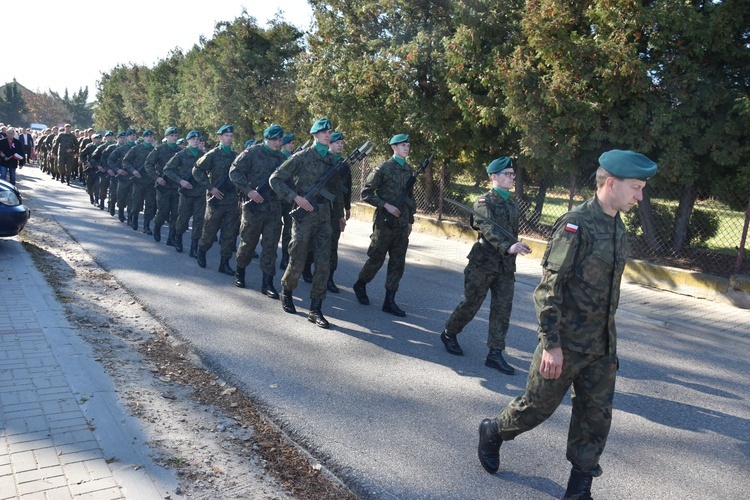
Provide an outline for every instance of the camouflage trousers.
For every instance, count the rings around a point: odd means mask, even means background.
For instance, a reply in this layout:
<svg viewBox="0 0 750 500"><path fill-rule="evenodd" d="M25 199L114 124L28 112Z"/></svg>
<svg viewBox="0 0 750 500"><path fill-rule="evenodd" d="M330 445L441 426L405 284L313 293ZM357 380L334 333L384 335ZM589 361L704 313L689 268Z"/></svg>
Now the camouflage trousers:
<svg viewBox="0 0 750 500"><path fill-rule="evenodd" d="M339 224L339 219L332 218L331 223L332 230L331 239L330 269L330 272L334 272L338 266L338 246L340 238L342 232Z"/></svg>
<svg viewBox="0 0 750 500"><path fill-rule="evenodd" d="M133 181L126 176L118 176L117 191L117 208L125 208L132 209L132 195Z"/></svg>
<svg viewBox="0 0 750 500"><path fill-rule="evenodd" d="M98 194L99 200L105 200L106 198L111 178L107 172L99 174L98 189Z"/></svg>
<svg viewBox="0 0 750 500"><path fill-rule="evenodd" d="M206 205L206 198L202 193L197 196L187 196L179 194L178 216L175 229L176 235L181 237L187 230L191 216L193 220L191 242L198 242L202 234Z"/></svg>
<svg viewBox="0 0 750 500"><path fill-rule="evenodd" d="M329 277L331 224L330 219L330 212L328 208L320 204L321 209L308 213L300 222L294 221L292 228L292 238L288 248L290 259L281 281L283 287L289 290L294 290L297 286L309 252L312 248L315 263L310 295L311 299L325 299L327 290L327 282ZM322 214L320 210L327 210Z"/></svg>
<svg viewBox="0 0 750 500"><path fill-rule="evenodd" d="M199 241L199 249L206 252L211 248L217 234L221 229L220 246L220 257L229 259L236 250L237 245L236 240L239 233L240 219L240 214L237 202L225 204L213 203L207 203L206 208L205 217L203 223L203 232Z"/></svg>
<svg viewBox="0 0 750 500"><path fill-rule="evenodd" d="M281 245L282 251L288 251L289 244L291 240L292 232L292 218L289 214L294 205L282 199L281 204L281 213L283 225L281 236Z"/></svg>
<svg viewBox="0 0 750 500"><path fill-rule="evenodd" d="M397 292L400 280L404 273L406 250L407 252L409 230L408 225L391 227L386 224L374 223L369 247L367 252L368 258L359 274L358 280L368 284L380 269L385 261L387 255L389 258L385 287L386 290Z"/></svg>
<svg viewBox="0 0 750 500"><path fill-rule="evenodd" d="M540 343L537 347L532 360L527 381L525 395L514 398L497 416L500 437L504 440L510 440L542 423L553 414L572 385L572 413L567 442L567 458L573 466L595 477L602 475L599 459L605 447L611 424L617 365L617 358L613 355L596 355L563 350L564 359L561 376L557 379L545 379L539 372L543 350Z"/></svg>
<svg viewBox="0 0 750 500"><path fill-rule="evenodd" d="M445 324L445 330L452 335L460 333L464 328L475 316L481 307L489 291L491 295L487 344L487 348L503 350L506 346L505 341L509 328L514 292L514 275L504 273L497 257L488 256L482 248L475 245L469 255L469 262L464 271L464 298L455 309Z"/></svg>
<svg viewBox="0 0 750 500"><path fill-rule="evenodd" d="M86 187L87 194L93 197L98 198L98 187L99 179L98 170L95 168L91 168L85 171Z"/></svg>
<svg viewBox="0 0 750 500"><path fill-rule="evenodd" d="M151 221L154 217L156 210L156 191L152 183L133 182L132 193L132 205L130 209L132 213L140 213L142 210L144 214L144 220Z"/></svg>
<svg viewBox="0 0 750 500"><path fill-rule="evenodd" d="M114 207L116 207L118 186L120 177L116 175L112 176L108 176L109 180L108 187L109 185L108 200L108 207L110 210Z"/></svg>
<svg viewBox="0 0 750 500"><path fill-rule="evenodd" d="M60 176L70 176L75 170L77 166L77 162L75 156L68 154L60 155L57 159L57 171Z"/></svg>
<svg viewBox="0 0 750 500"><path fill-rule="evenodd" d="M238 267L245 268L252 260L254 251L262 235L261 252L259 266L264 274L274 276L276 272L275 268L278 244L281 233L281 210L279 201L266 199L263 205L268 204L268 210L262 211L258 210L250 211L251 204L243 205L240 232L240 242L237 252L236 262Z"/></svg>
<svg viewBox="0 0 750 500"><path fill-rule="evenodd" d="M169 225L170 229L174 230L177 224L180 195L177 189L166 188L156 189L156 215L154 221L155 227L161 227L166 221Z"/></svg>

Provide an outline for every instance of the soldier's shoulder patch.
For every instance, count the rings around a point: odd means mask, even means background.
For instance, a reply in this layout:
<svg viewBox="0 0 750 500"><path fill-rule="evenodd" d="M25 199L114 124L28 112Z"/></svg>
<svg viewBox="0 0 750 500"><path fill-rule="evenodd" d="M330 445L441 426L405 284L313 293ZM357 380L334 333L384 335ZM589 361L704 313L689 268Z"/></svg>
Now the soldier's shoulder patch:
<svg viewBox="0 0 750 500"><path fill-rule="evenodd" d="M379 172L380 170L380 166L376 166L374 169L374 171Z"/></svg>
<svg viewBox="0 0 750 500"><path fill-rule="evenodd" d="M579 226L573 223L569 222L568 222L565 227L565 231L569 232L574 234L578 232L578 230Z"/></svg>
<svg viewBox="0 0 750 500"><path fill-rule="evenodd" d="M484 198L479 198L477 201L477 203L486 203L486 199Z"/></svg>

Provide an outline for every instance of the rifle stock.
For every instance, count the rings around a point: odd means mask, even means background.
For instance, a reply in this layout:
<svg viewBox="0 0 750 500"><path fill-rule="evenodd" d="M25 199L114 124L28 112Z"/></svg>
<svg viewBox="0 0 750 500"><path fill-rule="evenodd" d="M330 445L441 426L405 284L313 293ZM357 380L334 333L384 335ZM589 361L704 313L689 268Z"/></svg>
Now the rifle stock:
<svg viewBox="0 0 750 500"><path fill-rule="evenodd" d="M406 199L413 187L419 174L426 169L434 155L433 151L422 163L415 173L410 178L397 198L394 200L393 205L400 211ZM384 222L392 226L395 219L393 215L386 211L383 217Z"/></svg>

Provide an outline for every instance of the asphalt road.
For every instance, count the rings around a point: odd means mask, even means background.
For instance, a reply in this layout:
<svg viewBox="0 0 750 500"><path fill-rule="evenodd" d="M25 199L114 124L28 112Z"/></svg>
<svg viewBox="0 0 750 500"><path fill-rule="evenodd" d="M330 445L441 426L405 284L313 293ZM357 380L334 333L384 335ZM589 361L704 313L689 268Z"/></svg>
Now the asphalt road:
<svg viewBox="0 0 750 500"><path fill-rule="evenodd" d="M235 289L229 276L218 274L218 244L208 252L208 268L200 269L194 260L130 228L89 204L83 188L63 186L34 169L23 169L20 185L38 211L50 215L148 308L193 347L215 371L250 394L281 427L364 497L379 498L561 498L570 468L564 454L570 411L569 397L552 418L533 431L502 445L500 473L486 474L476 459L477 427L482 418L496 414L512 397L522 393L536 337L530 286L518 282L507 354L518 373L511 378L483 366L488 312L485 306L460 337L465 357L448 356L440 342L439 331L462 295L462 274L409 261L396 301L409 315L402 319L380 312L385 271L367 288L373 305L359 306L351 289L366 251L367 239L343 234L337 278L343 293L327 296L323 310L334 328L324 331L305 321L310 286L301 281L295 293L298 315L284 314L279 302L259 294L261 275L255 262L247 269L248 290ZM747 498L750 487L750 407L747 350L712 345L637 321L632 314L618 318L620 365L613 426L602 462L605 474L593 482L594 497L611 499L653 498L664 499Z"/></svg>

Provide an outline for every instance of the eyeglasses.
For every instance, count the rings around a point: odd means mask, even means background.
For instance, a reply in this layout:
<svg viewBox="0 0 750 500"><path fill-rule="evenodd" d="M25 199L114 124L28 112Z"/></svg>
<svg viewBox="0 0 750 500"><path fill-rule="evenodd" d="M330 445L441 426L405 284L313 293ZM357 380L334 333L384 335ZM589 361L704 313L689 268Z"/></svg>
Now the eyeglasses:
<svg viewBox="0 0 750 500"><path fill-rule="evenodd" d="M516 176L515 172L498 172L498 175L503 175L509 178L515 178Z"/></svg>

